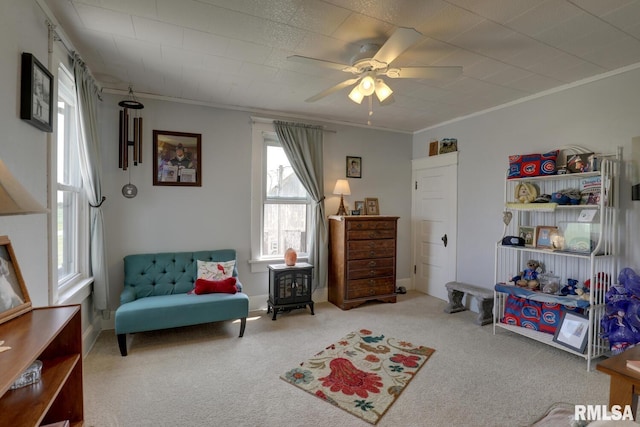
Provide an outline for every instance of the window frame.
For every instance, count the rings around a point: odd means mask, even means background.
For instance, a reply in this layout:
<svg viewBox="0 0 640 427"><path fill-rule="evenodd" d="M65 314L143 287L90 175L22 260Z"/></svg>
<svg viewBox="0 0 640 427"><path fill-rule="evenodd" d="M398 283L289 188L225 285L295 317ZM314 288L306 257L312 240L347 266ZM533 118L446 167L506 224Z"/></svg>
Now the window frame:
<svg viewBox="0 0 640 427"><path fill-rule="evenodd" d="M252 272L266 272L268 264L284 263L284 255L270 256L262 253L262 242L264 226L264 207L266 202L288 204L306 204L307 248L310 238L310 228L312 201L309 195L303 201L299 198L293 197L269 198L266 193L265 173L267 165L266 149L268 145L280 146L279 140L275 131L272 120L253 118L252 133L252 191L251 214L251 258L249 262ZM298 261L305 261L308 257L308 253L298 253Z"/></svg>
<svg viewBox="0 0 640 427"><path fill-rule="evenodd" d="M51 134L50 167L50 231L51 235L50 244L50 282L49 303L53 305L79 303L90 294L90 285L92 280L89 275L89 215L88 200L83 185L81 175L79 186L58 182L58 104L60 92L60 78L66 78L74 85L70 88L76 106L75 92L72 62L68 54L56 45L54 49L53 62L53 74L56 81L54 95L56 110L54 117L54 130ZM71 273L61 278L58 269L58 191L73 192L75 196L75 209L73 213L75 217L75 239L72 250L73 263L75 267ZM77 111L70 111L74 114L75 136L79 132L77 124ZM60 76L61 71L65 76Z"/></svg>

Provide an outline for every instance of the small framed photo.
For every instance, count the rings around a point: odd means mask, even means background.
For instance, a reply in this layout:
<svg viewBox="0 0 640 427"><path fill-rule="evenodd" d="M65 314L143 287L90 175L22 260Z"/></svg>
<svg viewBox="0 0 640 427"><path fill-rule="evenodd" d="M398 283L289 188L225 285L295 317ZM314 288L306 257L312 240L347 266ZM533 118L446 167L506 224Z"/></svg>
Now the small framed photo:
<svg viewBox="0 0 640 427"><path fill-rule="evenodd" d="M523 239L525 243L525 247L536 247L536 227L530 226L519 226L519 236Z"/></svg>
<svg viewBox="0 0 640 427"><path fill-rule="evenodd" d="M576 173L587 172L591 171L591 166L594 154L595 153L583 153L581 154L575 154L567 155L566 162L566 166L567 170L571 173Z"/></svg>
<svg viewBox="0 0 640 427"><path fill-rule="evenodd" d="M541 249L554 249L554 245L552 240L553 234L557 234L557 226L538 226L536 230L536 242L535 247Z"/></svg>
<svg viewBox="0 0 640 427"><path fill-rule="evenodd" d="M41 63L30 53L23 52L21 64L21 94L20 117L21 119L46 132L52 132L53 116L53 77L46 67Z"/></svg>
<svg viewBox="0 0 640 427"><path fill-rule="evenodd" d="M201 134L153 130L153 151L157 159L153 162L153 185L160 186L201 186Z"/></svg>
<svg viewBox="0 0 640 427"><path fill-rule="evenodd" d="M440 141L439 152L439 154L449 153L452 152L456 152L457 150L457 139L455 138L445 138Z"/></svg>
<svg viewBox="0 0 640 427"><path fill-rule="evenodd" d="M346 159L346 178L362 178L362 161L361 157L347 156Z"/></svg>
<svg viewBox="0 0 640 427"><path fill-rule="evenodd" d="M0 324L24 313L31 311L32 305L29 295L8 236L0 236Z"/></svg>
<svg viewBox="0 0 640 427"><path fill-rule="evenodd" d="M379 215L379 207L378 198L365 198L364 204L365 202L366 215Z"/></svg>
<svg viewBox="0 0 640 427"><path fill-rule="evenodd" d="M434 140L429 143L429 156L433 156L438 155L439 147L439 142L436 140Z"/></svg>
<svg viewBox="0 0 640 427"><path fill-rule="evenodd" d="M588 334L588 327L589 321L588 317L572 312L566 311L563 316L552 340L557 343L572 349L582 354L586 349Z"/></svg>
<svg viewBox="0 0 640 427"><path fill-rule="evenodd" d="M354 209L360 211L361 214L363 214L365 210L365 205L364 201L355 201L354 204Z"/></svg>

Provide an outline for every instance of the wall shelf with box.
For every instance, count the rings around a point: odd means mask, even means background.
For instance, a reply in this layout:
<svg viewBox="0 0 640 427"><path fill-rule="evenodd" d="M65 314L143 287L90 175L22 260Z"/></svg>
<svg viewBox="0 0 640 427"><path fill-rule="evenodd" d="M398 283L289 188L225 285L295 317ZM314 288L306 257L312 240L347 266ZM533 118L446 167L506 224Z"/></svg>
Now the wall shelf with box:
<svg viewBox="0 0 640 427"><path fill-rule="evenodd" d="M591 361L609 351L608 343L600 335L600 321L604 314L606 293L617 278L619 243L618 234L619 196L618 191L623 149L618 148L617 153L603 156L598 171L545 176L506 178L504 190L505 212L505 236L520 236L520 243L497 241L495 257L495 280L494 333L501 328L559 348L586 359L587 369L591 370ZM565 345L557 336L567 312L579 313L587 319L584 350ZM531 288L517 286L513 279L525 270L529 260L536 260L542 268L536 272L542 276L555 276L560 283L544 292L533 284ZM534 186L538 195L547 195L548 201L541 203L520 203L515 201L517 186L524 183ZM580 195L561 204L554 201L564 192ZM527 320L515 313L519 310L529 310L533 317Z"/></svg>

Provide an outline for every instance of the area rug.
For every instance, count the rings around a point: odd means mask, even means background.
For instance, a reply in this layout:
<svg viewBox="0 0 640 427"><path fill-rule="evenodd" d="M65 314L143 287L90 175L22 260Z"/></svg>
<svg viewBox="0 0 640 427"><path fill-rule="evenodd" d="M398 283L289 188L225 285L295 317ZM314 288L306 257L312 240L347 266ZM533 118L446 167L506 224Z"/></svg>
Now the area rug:
<svg viewBox="0 0 640 427"><path fill-rule="evenodd" d="M305 362L283 374L280 378L372 424L376 424L395 401L435 350L424 346L417 346L407 341L400 340L375 333L365 329L361 329L346 336L335 343L330 345Z"/></svg>

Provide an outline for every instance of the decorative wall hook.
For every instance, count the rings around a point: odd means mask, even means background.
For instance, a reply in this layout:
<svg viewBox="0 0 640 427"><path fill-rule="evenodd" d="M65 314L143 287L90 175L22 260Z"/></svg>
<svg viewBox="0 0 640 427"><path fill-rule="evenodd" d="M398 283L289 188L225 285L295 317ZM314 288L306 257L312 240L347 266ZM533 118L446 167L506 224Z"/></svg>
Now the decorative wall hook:
<svg viewBox="0 0 640 427"><path fill-rule="evenodd" d="M144 105L138 101L134 94L130 85L128 98L119 102L119 106L123 108L120 112L119 119L119 167L126 171L129 165L129 147L133 146L133 164L137 166L138 163L142 163L142 127L143 121L139 111L144 108ZM129 140L130 131L129 126L130 110L134 110L133 125L133 139Z"/></svg>

